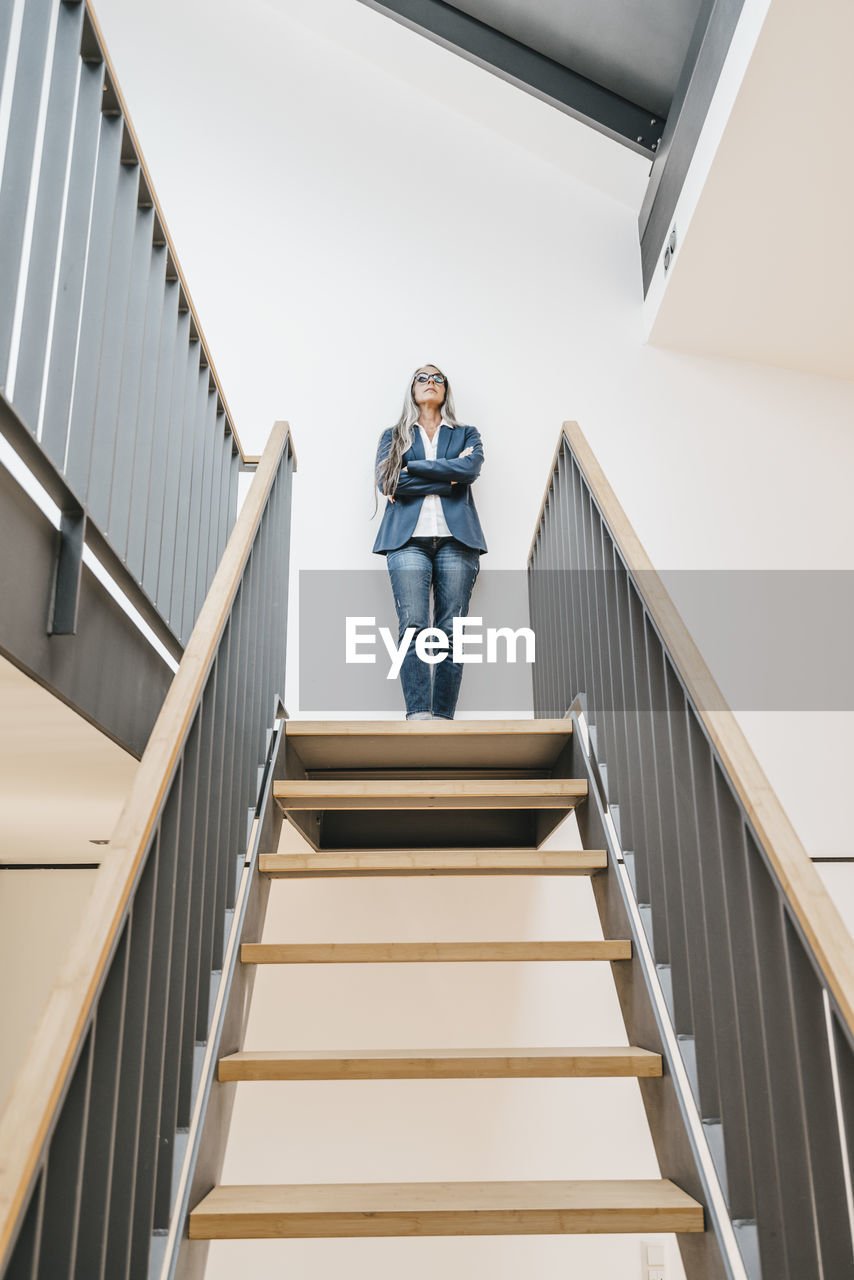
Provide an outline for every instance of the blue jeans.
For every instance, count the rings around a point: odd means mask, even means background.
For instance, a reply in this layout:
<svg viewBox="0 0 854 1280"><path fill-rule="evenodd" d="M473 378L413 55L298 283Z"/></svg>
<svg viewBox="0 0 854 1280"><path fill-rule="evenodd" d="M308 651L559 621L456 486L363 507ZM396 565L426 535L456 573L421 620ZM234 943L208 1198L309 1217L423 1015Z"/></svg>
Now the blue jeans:
<svg viewBox="0 0 854 1280"><path fill-rule="evenodd" d="M398 644L402 641L407 627L416 628L399 671L408 716L431 714L435 717L453 719L463 670L462 664L453 661L450 650L453 618L467 616L470 597L479 570L480 554L452 537L412 538L402 547L388 553L386 558L399 621ZM436 664L424 663L415 650L415 637L421 630L432 627L448 636L448 656ZM432 586L434 601L432 624L430 620L430 596Z"/></svg>

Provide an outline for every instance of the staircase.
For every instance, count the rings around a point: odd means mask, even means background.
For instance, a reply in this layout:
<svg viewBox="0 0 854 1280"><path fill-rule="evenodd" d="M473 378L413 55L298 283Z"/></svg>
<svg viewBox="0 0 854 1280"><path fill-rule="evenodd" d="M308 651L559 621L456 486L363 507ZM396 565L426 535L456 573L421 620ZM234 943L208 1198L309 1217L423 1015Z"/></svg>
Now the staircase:
<svg viewBox="0 0 854 1280"><path fill-rule="evenodd" d="M288 722L284 778L274 783L273 794L283 813L309 844L313 852L260 854L260 873L270 878L513 875L586 876L608 874L605 850L544 851L539 846L576 805L585 803L587 782L567 776L571 725L565 720L480 722ZM216 1186L190 1213L189 1237L199 1240L379 1236L446 1236L640 1232L703 1232L703 1207L669 1180L515 1181ZM661 1076L661 1056L640 1046L474 1048L455 1047L301 1051L274 1048L233 1053L219 1059L219 1081L321 1081ZM632 953L628 938L599 940L340 943L245 942L240 950L243 965L553 961L628 962Z"/></svg>

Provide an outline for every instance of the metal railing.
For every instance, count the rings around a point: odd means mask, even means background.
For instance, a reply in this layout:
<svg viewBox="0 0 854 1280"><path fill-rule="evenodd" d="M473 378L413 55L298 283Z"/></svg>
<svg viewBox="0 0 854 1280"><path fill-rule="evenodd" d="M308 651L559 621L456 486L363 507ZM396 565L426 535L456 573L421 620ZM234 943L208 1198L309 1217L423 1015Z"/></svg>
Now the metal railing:
<svg viewBox="0 0 854 1280"><path fill-rule="evenodd" d="M84 0L9 0L0 7L0 387L7 403L60 475L66 490L61 506L72 526L91 524L182 644L186 641L209 587L235 517L241 451L192 303L93 15Z"/></svg>
<svg viewBox="0 0 854 1280"><path fill-rule="evenodd" d="M681 1105L693 1110L729 1222L714 1224L727 1274L766 1280L841 1280L854 1276L850 1166L854 1095L854 944L645 554L576 424L568 424L561 435L529 560L530 617L539 642L535 676L535 716L561 716L586 705L586 727L603 794L602 813L615 873L629 885L636 948L649 956L666 1003L671 1078L687 1081Z"/></svg>
<svg viewBox="0 0 854 1280"><path fill-rule="evenodd" d="M212 1011L230 918L246 856L249 825L284 688L291 483L295 463L287 423L275 427L149 743L78 932L0 1122L0 1275L15 1280L117 1280L148 1277L154 1240L176 1235L174 1216L185 1212L189 1173L182 1158L201 1087L199 1056L211 1034Z"/></svg>

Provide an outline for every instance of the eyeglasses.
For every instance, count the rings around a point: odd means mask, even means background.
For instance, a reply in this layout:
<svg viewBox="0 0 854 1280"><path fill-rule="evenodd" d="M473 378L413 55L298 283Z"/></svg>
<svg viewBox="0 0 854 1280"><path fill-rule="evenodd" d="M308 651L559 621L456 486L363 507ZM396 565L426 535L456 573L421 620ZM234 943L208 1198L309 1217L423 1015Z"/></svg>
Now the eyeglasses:
<svg viewBox="0 0 854 1280"><path fill-rule="evenodd" d="M432 381L437 384L444 384L445 380L444 376L439 373L419 373L415 375L414 382L422 384L426 384L428 381Z"/></svg>

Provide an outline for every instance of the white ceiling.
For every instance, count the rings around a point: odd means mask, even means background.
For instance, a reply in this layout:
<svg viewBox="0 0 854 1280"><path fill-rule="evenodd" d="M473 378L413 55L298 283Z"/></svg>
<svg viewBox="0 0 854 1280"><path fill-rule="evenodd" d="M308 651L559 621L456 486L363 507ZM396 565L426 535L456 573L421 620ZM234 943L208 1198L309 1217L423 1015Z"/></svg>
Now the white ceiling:
<svg viewBox="0 0 854 1280"><path fill-rule="evenodd" d="M687 230L676 225L680 242L650 335L651 343L700 353L729 356L848 379L854 378L854 150L850 128L854 113L854 84L850 64L854 38L854 4L849 0L816 0L808 7L795 0L773 0Z"/></svg>
<svg viewBox="0 0 854 1280"><path fill-rule="evenodd" d="M420 35L356 0L260 0L268 9L345 48L349 52L371 63L379 74L390 75L433 98L443 107L454 110L549 162L581 182L638 211L645 191L651 161L458 55L452 54ZM114 11L130 7L130 0L100 0L106 23ZM226 12L234 0L215 0ZM251 5L243 20L251 20Z"/></svg>

